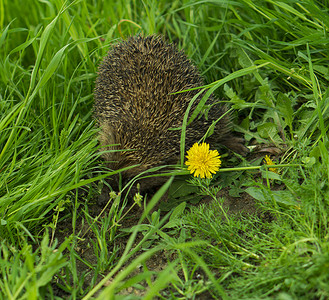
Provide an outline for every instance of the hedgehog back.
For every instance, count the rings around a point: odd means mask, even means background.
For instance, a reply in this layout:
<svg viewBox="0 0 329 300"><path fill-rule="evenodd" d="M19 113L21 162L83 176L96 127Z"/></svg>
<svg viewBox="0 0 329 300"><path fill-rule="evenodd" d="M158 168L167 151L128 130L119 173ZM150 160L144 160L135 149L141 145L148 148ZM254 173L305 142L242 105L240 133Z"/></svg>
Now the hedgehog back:
<svg viewBox="0 0 329 300"><path fill-rule="evenodd" d="M102 128L101 141L102 145L119 144L121 149L132 149L136 151L116 152L109 155L105 159L117 161L116 168L120 168L141 162L143 169L153 166L170 163L176 163L179 153L180 131L173 131L167 129L181 126L184 114L190 101L199 90L195 90L176 94L171 94L179 91L202 86L204 83L197 69L185 55L182 51L178 51L174 45L165 43L161 37L155 36L144 37L140 36L135 36L113 46L104 59L100 66L95 91L95 116ZM195 125L188 129L187 135L193 136L193 142L188 138L187 145L197 141L205 134L209 123L204 121L196 121Z"/></svg>

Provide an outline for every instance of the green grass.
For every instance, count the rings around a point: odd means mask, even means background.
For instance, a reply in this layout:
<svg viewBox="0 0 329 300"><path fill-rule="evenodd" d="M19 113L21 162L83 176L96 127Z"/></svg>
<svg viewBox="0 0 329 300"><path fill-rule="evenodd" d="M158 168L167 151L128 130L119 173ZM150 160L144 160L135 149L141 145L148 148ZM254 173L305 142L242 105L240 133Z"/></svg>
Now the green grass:
<svg viewBox="0 0 329 300"><path fill-rule="evenodd" d="M328 148L329 112L328 1L248 1L151 1L35 1L2 0L0 4L0 239L0 299L105 299L153 299L196 299L200 294L226 299L325 299L329 297L328 278L329 159ZM113 194L104 212L95 217L92 210L105 178L114 174L102 165L92 113L94 83L98 65L112 43L119 39L140 32L147 34L159 33L177 44L199 68L210 92L229 103L234 110L235 130L243 134L248 144L270 147L281 167L280 174L245 167L257 167L263 162L261 153L247 160L222 154L224 167L237 167L241 170L217 173L210 187L204 188L195 182L193 189L185 179L174 182L169 192L172 201L166 208L183 202L163 217L152 209L173 180L171 179L149 202L131 229L121 227L132 207ZM259 212L251 214L233 214L224 210L221 200L193 208L188 204L199 199L189 192L198 190L215 198L220 188L226 188L232 196L245 197L243 191L253 197ZM157 273L146 264L154 256L162 255L167 264ZM142 290L143 296L118 294L132 287ZM126 235L125 247L118 242ZM133 273L139 267L143 272Z"/></svg>

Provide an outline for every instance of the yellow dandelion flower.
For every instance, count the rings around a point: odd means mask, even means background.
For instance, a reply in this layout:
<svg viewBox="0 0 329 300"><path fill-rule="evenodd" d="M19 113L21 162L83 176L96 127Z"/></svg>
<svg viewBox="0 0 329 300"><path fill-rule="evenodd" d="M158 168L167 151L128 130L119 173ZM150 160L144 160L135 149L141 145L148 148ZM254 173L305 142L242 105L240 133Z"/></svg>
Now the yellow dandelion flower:
<svg viewBox="0 0 329 300"><path fill-rule="evenodd" d="M203 142L200 146L197 142L187 151L187 157L186 155L187 161L184 163L187 165L190 172L192 175L194 172L194 177L207 178L212 178L212 173L215 174L219 169L221 162L219 154L217 150L209 150L209 144Z"/></svg>
<svg viewBox="0 0 329 300"><path fill-rule="evenodd" d="M264 159L264 160L266 164L266 165L271 166L271 165L275 165L275 164L267 154ZM269 172L270 171L274 172L278 174L279 172L277 168L269 168Z"/></svg>

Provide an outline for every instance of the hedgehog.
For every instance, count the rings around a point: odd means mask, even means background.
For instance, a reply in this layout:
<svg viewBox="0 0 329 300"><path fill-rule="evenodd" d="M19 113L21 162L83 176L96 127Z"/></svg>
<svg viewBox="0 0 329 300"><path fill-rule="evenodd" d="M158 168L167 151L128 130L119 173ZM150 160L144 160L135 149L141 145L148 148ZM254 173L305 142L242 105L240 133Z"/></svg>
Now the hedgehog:
<svg viewBox="0 0 329 300"><path fill-rule="evenodd" d="M172 129L181 127L184 115L190 102L200 89L188 90L194 88L200 87L205 84L197 68L187 57L183 51L179 51L174 44L166 42L162 36L156 35L145 36L137 35L126 39L113 45L99 66L94 93L94 116L100 129L99 140L104 149L126 149L126 151L104 151L103 157L111 169L115 170L134 165L139 165L121 173L125 183L140 173L153 167L177 164L180 157L180 145L181 131ZM211 95L206 104L211 107L207 114L200 116L187 126L185 144L187 149L202 138L211 124L220 118L215 127L213 134L205 140L212 145L215 144L224 146L240 154L245 154L247 149L243 144L243 139L233 135L231 128L231 117L227 112L227 107ZM140 181L140 191L146 191L159 185L167 179L152 179ZM191 109L191 113L202 98L202 93L194 102Z"/></svg>

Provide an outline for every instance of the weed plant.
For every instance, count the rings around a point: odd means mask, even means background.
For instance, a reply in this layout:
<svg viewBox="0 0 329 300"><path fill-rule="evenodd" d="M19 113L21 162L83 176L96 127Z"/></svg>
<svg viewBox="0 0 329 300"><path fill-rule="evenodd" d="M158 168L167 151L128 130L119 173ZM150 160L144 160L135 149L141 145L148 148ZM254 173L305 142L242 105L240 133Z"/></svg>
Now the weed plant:
<svg viewBox="0 0 329 300"><path fill-rule="evenodd" d="M125 1L65 0L27 1L0 1L0 265L0 299L196 299L200 297L220 299L327 299L329 295L328 280L329 253L328 234L329 168L328 139L329 113L328 2L319 0L291 1L251 1L137 0ZM209 189L203 189L186 181L168 192L177 200L201 199L189 192L208 191L215 200L195 207L182 202L164 216L154 207L173 181L173 177L150 199L144 198L144 208L134 226L123 228L123 223L131 206L117 194L110 194L105 209L95 214L93 210L105 178L109 178L115 173L104 166L97 140L97 129L92 117L93 91L98 65L113 42L136 33L160 34L183 50L198 67L207 84L207 91L228 102L234 114L234 129L244 136L248 145L258 145L274 154L280 165L279 172L247 170L216 173ZM256 204L253 213L231 213L215 194L223 187L240 203L247 193ZM263 156L251 156L248 160L222 153L223 166L251 167L262 164ZM147 263L160 256L165 263L158 270L150 268Z"/></svg>

